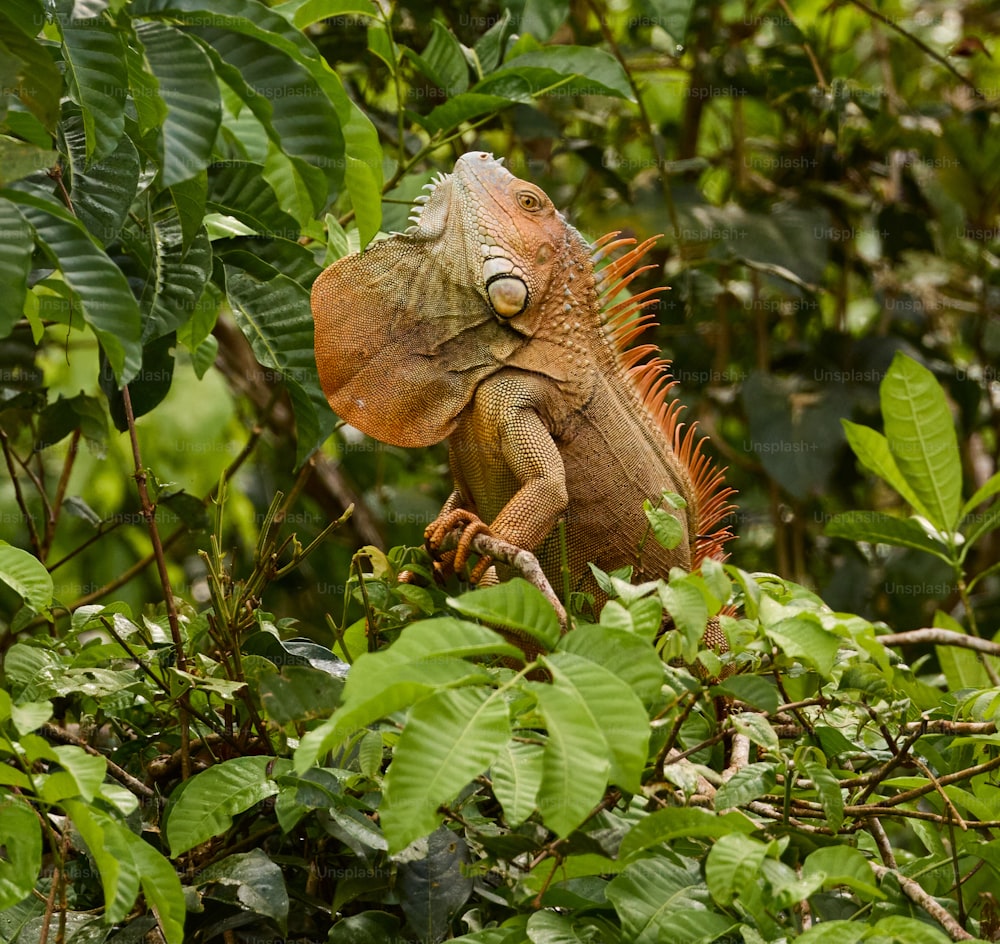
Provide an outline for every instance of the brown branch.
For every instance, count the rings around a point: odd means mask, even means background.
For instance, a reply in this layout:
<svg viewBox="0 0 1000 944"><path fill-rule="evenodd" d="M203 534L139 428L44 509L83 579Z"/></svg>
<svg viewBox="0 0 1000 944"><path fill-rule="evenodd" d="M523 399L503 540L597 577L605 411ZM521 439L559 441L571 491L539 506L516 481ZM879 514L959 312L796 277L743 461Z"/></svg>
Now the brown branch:
<svg viewBox="0 0 1000 944"><path fill-rule="evenodd" d="M34 520L29 511L20 486L20 481L15 468L13 452L6 431L0 427L0 443L13 487L15 499L28 528L30 542L40 560L41 544Z"/></svg>
<svg viewBox="0 0 1000 944"><path fill-rule="evenodd" d="M514 569L526 580L542 592L555 611L563 633L567 629L568 619L565 609L555 593L536 558L531 552L491 535L479 533L472 540L470 545L472 549L481 555L490 557ZM445 537L441 544L440 551L446 551L457 547L462 533L461 529L456 529Z"/></svg>
<svg viewBox="0 0 1000 944"><path fill-rule="evenodd" d="M890 875L894 877L902 890L913 902L922 908L941 925L954 941L973 940L974 936L961 927L957 920L915 881L897 871L878 864L874 862L868 862L879 881Z"/></svg>
<svg viewBox="0 0 1000 944"><path fill-rule="evenodd" d="M922 628L904 632L879 636L877 638L884 646L890 646L916 644L928 644L963 647L987 654L1000 657L1000 645L985 639L939 628Z"/></svg>
<svg viewBox="0 0 1000 944"><path fill-rule="evenodd" d="M131 792L136 795L147 799L151 798L156 794L152 789L109 759L105 754L85 741L76 737L64 729L52 724L42 724L40 730L42 736L48 740L79 747L88 753L105 759L109 774L117 780Z"/></svg>

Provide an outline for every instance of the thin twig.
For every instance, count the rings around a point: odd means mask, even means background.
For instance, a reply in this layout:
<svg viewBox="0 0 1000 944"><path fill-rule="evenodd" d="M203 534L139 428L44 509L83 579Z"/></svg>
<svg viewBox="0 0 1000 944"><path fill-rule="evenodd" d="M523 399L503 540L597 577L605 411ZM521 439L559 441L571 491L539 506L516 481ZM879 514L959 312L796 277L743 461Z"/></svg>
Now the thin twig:
<svg viewBox="0 0 1000 944"><path fill-rule="evenodd" d="M919 644L931 644L967 648L986 654L1000 657L1000 645L985 639L940 628L922 628L914 630L878 636L878 641L887 646Z"/></svg>
<svg viewBox="0 0 1000 944"><path fill-rule="evenodd" d="M896 880L902 890L911 900L922 908L942 926L949 935L953 941L971 940L975 937L960 926L957 920L915 881L897 871L870 861L869 864L876 877L881 880L890 875Z"/></svg>

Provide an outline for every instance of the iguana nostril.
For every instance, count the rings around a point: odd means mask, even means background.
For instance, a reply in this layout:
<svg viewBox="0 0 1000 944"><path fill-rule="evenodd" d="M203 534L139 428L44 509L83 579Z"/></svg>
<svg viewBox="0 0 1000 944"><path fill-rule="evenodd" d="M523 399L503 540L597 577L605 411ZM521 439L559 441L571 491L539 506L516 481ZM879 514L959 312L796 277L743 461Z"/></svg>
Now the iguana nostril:
<svg viewBox="0 0 1000 944"><path fill-rule="evenodd" d="M491 281L487 286L487 292L492 306L495 312L502 317L508 318L513 317L522 312L527 305L528 291L527 287L521 279L511 276L501 276Z"/></svg>

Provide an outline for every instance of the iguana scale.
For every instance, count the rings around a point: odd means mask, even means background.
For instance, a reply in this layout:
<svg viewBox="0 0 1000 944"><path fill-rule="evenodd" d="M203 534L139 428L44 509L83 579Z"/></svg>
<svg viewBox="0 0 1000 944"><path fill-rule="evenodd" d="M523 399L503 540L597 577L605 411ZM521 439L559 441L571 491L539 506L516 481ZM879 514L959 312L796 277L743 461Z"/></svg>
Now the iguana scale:
<svg viewBox="0 0 1000 944"><path fill-rule="evenodd" d="M426 446L448 438L454 490L428 533L433 544L457 523L470 533L484 525L499 538L534 552L553 587L562 588L557 522L563 518L572 588L601 596L587 562L609 571L631 564L638 579L667 577L671 566L693 569L706 557L719 557L731 533L721 523L731 508L722 474L701 451L702 442L679 420L680 404L669 396L674 383L653 346L632 343L651 320L658 287L617 302L615 297L648 266L638 265L657 237L639 243L612 233L590 245L566 222L540 187L517 178L486 152L469 152L458 159L452 174L439 176L414 212L411 227L334 263L318 277L312 291L316 357L323 389L336 414L377 440L405 447ZM674 550L665 550L650 536L642 500L659 505L664 490L682 495L687 508L674 510L684 537ZM498 579L493 567L478 575L486 583ZM625 252L598 268L613 252Z"/></svg>

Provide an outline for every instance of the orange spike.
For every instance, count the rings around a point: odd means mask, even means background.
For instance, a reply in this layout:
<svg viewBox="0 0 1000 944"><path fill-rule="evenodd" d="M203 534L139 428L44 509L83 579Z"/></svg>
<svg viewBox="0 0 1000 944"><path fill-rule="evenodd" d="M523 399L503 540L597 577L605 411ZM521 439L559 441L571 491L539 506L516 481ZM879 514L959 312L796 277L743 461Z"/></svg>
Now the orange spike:
<svg viewBox="0 0 1000 944"><path fill-rule="evenodd" d="M678 459L687 468L692 484L695 508L691 508L693 539L692 566L696 567L707 558L725 560L724 545L735 537L722 522L736 508L730 501L736 490L725 486L724 473L703 451L705 439L696 435L697 423L685 424L680 420L685 407L678 399L669 397L677 384L669 372L669 362L658 356L658 348L651 344L631 345L656 320L652 311L645 311L667 287L661 286L645 290L616 303L611 301L636 278L656 266L638 264L660 237L654 236L641 242L613 231L593 243L595 264L615 251L629 247L622 255L611 261L596 273L599 296L603 305L602 318L606 333L616 352L619 368L626 372L640 401L663 432Z"/></svg>

